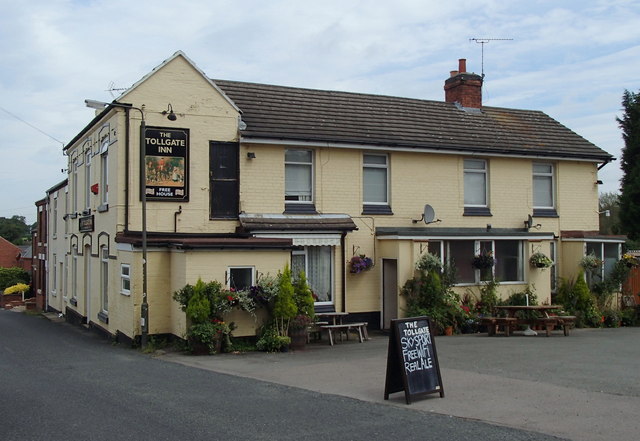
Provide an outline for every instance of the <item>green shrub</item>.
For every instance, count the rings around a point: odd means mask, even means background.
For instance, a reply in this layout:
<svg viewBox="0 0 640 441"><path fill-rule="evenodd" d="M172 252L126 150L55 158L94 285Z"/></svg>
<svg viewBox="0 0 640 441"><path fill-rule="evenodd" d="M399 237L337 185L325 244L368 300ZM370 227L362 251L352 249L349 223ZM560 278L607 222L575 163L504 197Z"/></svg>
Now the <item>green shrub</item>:
<svg viewBox="0 0 640 441"><path fill-rule="evenodd" d="M289 321L299 312L294 300L294 288L291 277L291 272L288 264L286 264L284 269L279 278L279 290L274 303L273 314L275 319L278 332L281 336L287 336Z"/></svg>
<svg viewBox="0 0 640 441"><path fill-rule="evenodd" d="M280 335L277 326L275 322L270 322L272 323L265 324L261 329L259 333L259 337L256 343L256 347L259 351L270 352L279 352L285 347L289 345L291 341L290 337Z"/></svg>
<svg viewBox="0 0 640 441"><path fill-rule="evenodd" d="M0 268L0 292L2 292L7 288L16 284L21 283L28 285L30 284L30 277L27 271L21 268L17 267L13 267L11 268Z"/></svg>
<svg viewBox="0 0 640 441"><path fill-rule="evenodd" d="M209 321L211 308L209 300L204 296L205 283L200 279L198 279L188 303L186 310L187 319L193 324L201 324Z"/></svg>
<svg viewBox="0 0 640 441"><path fill-rule="evenodd" d="M307 282L306 276L304 271L301 271L294 285L294 301L298 310L297 313L313 318L315 314L314 309L314 300L312 292Z"/></svg>

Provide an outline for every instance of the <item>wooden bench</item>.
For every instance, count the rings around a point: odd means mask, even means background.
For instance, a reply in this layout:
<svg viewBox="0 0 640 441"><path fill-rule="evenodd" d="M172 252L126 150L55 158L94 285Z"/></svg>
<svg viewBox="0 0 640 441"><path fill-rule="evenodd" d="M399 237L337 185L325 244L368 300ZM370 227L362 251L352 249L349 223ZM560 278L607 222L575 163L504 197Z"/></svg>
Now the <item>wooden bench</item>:
<svg viewBox="0 0 640 441"><path fill-rule="evenodd" d="M367 325L369 324L366 322L359 322L357 323L331 324L332 325L321 325L320 328L322 330L327 330L329 337L329 341L332 346L334 345L334 332L338 332L340 336L341 342L342 340L343 333L348 341L349 337L349 331L355 331L358 335L361 344L366 338L368 341Z"/></svg>
<svg viewBox="0 0 640 441"><path fill-rule="evenodd" d="M576 319L576 316L554 316L557 320L558 321L558 325L563 327L563 331L565 336L569 336L570 329L574 327Z"/></svg>
<svg viewBox="0 0 640 441"><path fill-rule="evenodd" d="M307 343L310 343L312 337L312 335L314 340L320 340L321 338L321 326L325 325L329 325L327 321L317 321L312 324L310 324L307 328Z"/></svg>
<svg viewBox="0 0 640 441"><path fill-rule="evenodd" d="M557 317L552 316L550 317L539 317L534 319L533 322L536 325L543 328L546 332L546 336L549 337L552 331L558 323Z"/></svg>
<svg viewBox="0 0 640 441"><path fill-rule="evenodd" d="M479 320L481 325L487 326L488 330L488 336L492 336L496 334L501 326L506 336L510 336L512 328L516 326L517 320L515 317L483 317Z"/></svg>

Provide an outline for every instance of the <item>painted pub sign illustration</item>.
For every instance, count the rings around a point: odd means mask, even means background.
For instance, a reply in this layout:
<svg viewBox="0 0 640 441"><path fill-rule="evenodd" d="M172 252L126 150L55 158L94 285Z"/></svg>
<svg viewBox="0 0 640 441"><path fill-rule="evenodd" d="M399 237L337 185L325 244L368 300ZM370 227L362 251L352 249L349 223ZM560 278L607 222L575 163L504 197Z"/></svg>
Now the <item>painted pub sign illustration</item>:
<svg viewBox="0 0 640 441"><path fill-rule="evenodd" d="M145 134L145 188L147 200L160 201L188 201L188 175L189 129L181 129L154 127L147 127Z"/></svg>

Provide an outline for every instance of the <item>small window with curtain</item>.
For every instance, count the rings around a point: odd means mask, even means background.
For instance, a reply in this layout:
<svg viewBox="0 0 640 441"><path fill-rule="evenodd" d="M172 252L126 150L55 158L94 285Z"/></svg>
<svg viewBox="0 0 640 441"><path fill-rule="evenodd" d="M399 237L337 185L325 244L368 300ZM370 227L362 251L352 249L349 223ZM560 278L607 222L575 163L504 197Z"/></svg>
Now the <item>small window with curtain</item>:
<svg viewBox="0 0 640 441"><path fill-rule="evenodd" d="M309 150L286 149L285 154L285 210L293 212L306 212L310 211L315 212L315 208L313 204L313 152Z"/></svg>
<svg viewBox="0 0 640 441"><path fill-rule="evenodd" d="M535 216L558 216L555 207L555 190L554 165L550 163L533 163L532 169L533 193L533 207Z"/></svg>
<svg viewBox="0 0 640 441"><path fill-rule="evenodd" d="M486 160L478 159L464 159L464 215L491 216L488 205L488 169Z"/></svg>
<svg viewBox="0 0 640 441"><path fill-rule="evenodd" d="M379 154L363 154L363 214L392 214L389 204L389 181L388 156Z"/></svg>

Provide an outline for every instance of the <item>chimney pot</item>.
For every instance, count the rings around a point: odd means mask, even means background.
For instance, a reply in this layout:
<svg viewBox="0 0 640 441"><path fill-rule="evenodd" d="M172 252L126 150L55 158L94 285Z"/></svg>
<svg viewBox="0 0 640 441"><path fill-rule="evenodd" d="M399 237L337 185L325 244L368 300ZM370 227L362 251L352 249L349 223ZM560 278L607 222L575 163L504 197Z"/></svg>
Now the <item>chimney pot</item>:
<svg viewBox="0 0 640 441"><path fill-rule="evenodd" d="M462 73L467 72L466 67L466 59L459 59L459 69L458 69L460 73Z"/></svg>
<svg viewBox="0 0 640 441"><path fill-rule="evenodd" d="M453 71L450 71L450 76L453 77L457 75L458 75L459 72L455 70L451 70Z"/></svg>

